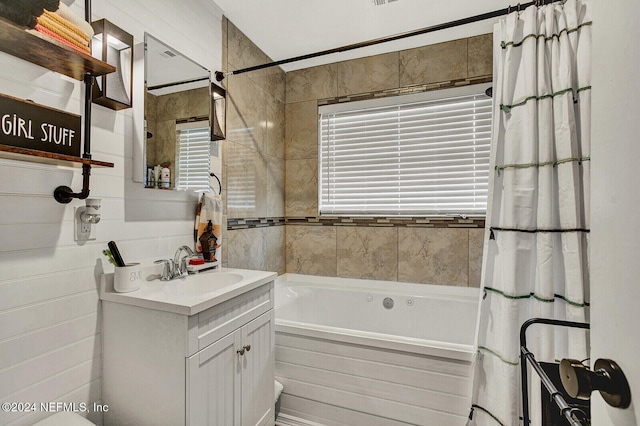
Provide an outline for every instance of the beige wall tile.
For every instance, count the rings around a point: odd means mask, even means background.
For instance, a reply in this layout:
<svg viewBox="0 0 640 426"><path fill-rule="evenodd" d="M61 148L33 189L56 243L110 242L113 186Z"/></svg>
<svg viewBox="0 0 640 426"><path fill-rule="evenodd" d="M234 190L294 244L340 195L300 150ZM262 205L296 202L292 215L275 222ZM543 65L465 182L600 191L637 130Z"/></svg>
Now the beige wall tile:
<svg viewBox="0 0 640 426"><path fill-rule="evenodd" d="M144 112L146 120L157 120L157 97L145 91L145 112Z"/></svg>
<svg viewBox="0 0 640 426"><path fill-rule="evenodd" d="M221 23L222 33L222 45L224 46L228 46L227 36L228 26L229 22L227 17L223 16Z"/></svg>
<svg viewBox="0 0 640 426"><path fill-rule="evenodd" d="M147 132L152 133L152 137L146 139L146 145L145 149L146 159L146 165L151 166L158 164L156 157L156 146L157 124L155 120L146 119Z"/></svg>
<svg viewBox="0 0 640 426"><path fill-rule="evenodd" d="M286 260L285 255L286 233L285 226L272 226L268 227L262 228L266 239L266 267L268 271L276 272L280 275L286 273Z"/></svg>
<svg viewBox="0 0 640 426"><path fill-rule="evenodd" d="M159 164L166 162L171 162L172 170L175 165L175 149L176 127L175 120L171 119L170 120L160 121L156 123L156 132L153 137L155 140L155 155L156 163Z"/></svg>
<svg viewBox="0 0 640 426"><path fill-rule="evenodd" d="M210 105L209 88L207 87L191 90L187 92L188 99L187 108L187 117L202 117L200 116L208 117L210 110Z"/></svg>
<svg viewBox="0 0 640 426"><path fill-rule="evenodd" d="M469 287L480 287L483 255L483 250L485 229L469 229Z"/></svg>
<svg viewBox="0 0 640 426"><path fill-rule="evenodd" d="M228 267L228 237L227 222L227 218L226 214L223 214L222 230L221 235L222 233L222 239L221 254L222 252L221 261L221 267Z"/></svg>
<svg viewBox="0 0 640 426"><path fill-rule="evenodd" d="M267 217L285 217L285 160L275 157L267 156Z"/></svg>
<svg viewBox="0 0 640 426"><path fill-rule="evenodd" d="M398 52L389 53L341 62L337 63L337 78L338 96L350 95L385 90L399 87L399 57Z"/></svg>
<svg viewBox="0 0 640 426"><path fill-rule="evenodd" d="M445 285L468 286L468 271L469 235L467 229L442 228L398 228L398 280L401 281Z"/></svg>
<svg viewBox="0 0 640 426"><path fill-rule="evenodd" d="M226 47L223 40L223 54L226 54L226 62L223 55L223 65L227 66L229 71L235 71L241 69L258 65L262 65L273 61L256 45L248 38L232 23L228 21L227 42ZM285 93L286 79L285 72L278 66L248 72L245 76L255 82L270 96L275 97L284 103L286 95Z"/></svg>
<svg viewBox="0 0 640 426"><path fill-rule="evenodd" d="M188 117L188 95L185 91L171 94L159 96L156 98L157 102L156 106L157 110L156 117L158 121L174 120L176 119Z"/></svg>
<svg viewBox="0 0 640 426"><path fill-rule="evenodd" d="M337 226L337 275L341 277L374 279L381 280L398 280L398 237L397 228L359 227L347 227Z"/></svg>
<svg viewBox="0 0 640 426"><path fill-rule="evenodd" d="M227 41L228 45L228 66L231 71L263 64L268 62L268 57L247 37L230 21L228 21Z"/></svg>
<svg viewBox="0 0 640 426"><path fill-rule="evenodd" d="M284 103L286 100L286 73L278 66L274 66L258 71L259 83L270 96ZM271 58L268 58L267 62L272 62Z"/></svg>
<svg viewBox="0 0 640 426"><path fill-rule="evenodd" d="M336 276L336 228L331 226L304 226L286 225L286 269L287 273L297 273L313 275L330 276Z"/></svg>
<svg viewBox="0 0 640 426"><path fill-rule="evenodd" d="M227 245L227 265L231 268L240 268L256 270L267 270L267 247L264 228L251 228L249 229L233 230L228 232Z"/></svg>
<svg viewBox="0 0 640 426"><path fill-rule="evenodd" d="M250 147L264 153L265 148L264 139L264 127L266 120L266 104L265 95L262 89L254 82L244 75L227 77L229 90L227 96L227 132L226 136L228 140Z"/></svg>
<svg viewBox="0 0 640 426"><path fill-rule="evenodd" d="M328 98L337 96L337 64L328 64L325 65L292 71L286 74L286 102L291 103Z"/></svg>
<svg viewBox="0 0 640 426"><path fill-rule="evenodd" d="M266 101L267 115L266 131L265 135L266 139L266 154L282 159L285 159L285 104L276 98L271 97L267 97Z"/></svg>
<svg viewBox="0 0 640 426"><path fill-rule="evenodd" d="M468 38L468 78L475 77L492 75L493 71L493 34L487 34Z"/></svg>
<svg viewBox="0 0 640 426"><path fill-rule="evenodd" d="M290 103L286 105L285 113L286 121L285 125L286 131L285 133L286 159L313 159L318 157L318 114L317 101L313 100L304 102Z"/></svg>
<svg viewBox="0 0 640 426"><path fill-rule="evenodd" d="M227 182L227 213L229 218L246 218L267 217L267 170L266 160L261 153L255 150L234 142L227 141L227 168L226 172Z"/></svg>
<svg viewBox="0 0 640 426"><path fill-rule="evenodd" d="M285 205L285 213L287 217L294 217L317 216L317 160L313 159L303 159L286 161Z"/></svg>
<svg viewBox="0 0 640 426"><path fill-rule="evenodd" d="M424 84L468 78L467 77L467 39L461 39L402 51L399 53L400 61L399 71L400 73L400 87L420 84Z"/></svg>

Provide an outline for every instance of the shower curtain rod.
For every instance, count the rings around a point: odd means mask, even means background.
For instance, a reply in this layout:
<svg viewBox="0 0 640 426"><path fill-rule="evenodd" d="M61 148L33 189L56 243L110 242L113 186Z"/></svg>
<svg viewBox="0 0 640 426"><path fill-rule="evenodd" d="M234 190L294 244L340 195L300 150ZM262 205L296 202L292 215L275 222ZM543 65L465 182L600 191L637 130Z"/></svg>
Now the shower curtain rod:
<svg viewBox="0 0 640 426"><path fill-rule="evenodd" d="M539 6L565 0L535 0L528 3L517 5L469 17L398 34L353 44L309 54L249 67L224 73L220 71L215 71L215 77L216 81L221 82L227 76L240 74L289 63L331 54L338 53L388 42L447 29L505 15L515 10L523 10L532 5Z"/></svg>

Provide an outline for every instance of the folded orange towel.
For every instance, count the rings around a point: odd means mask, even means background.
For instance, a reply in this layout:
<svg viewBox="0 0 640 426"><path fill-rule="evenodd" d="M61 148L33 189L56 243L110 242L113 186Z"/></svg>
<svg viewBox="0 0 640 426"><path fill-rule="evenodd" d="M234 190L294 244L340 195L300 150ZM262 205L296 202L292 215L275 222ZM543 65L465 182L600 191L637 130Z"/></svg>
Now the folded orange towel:
<svg viewBox="0 0 640 426"><path fill-rule="evenodd" d="M67 30L62 26L58 24L44 15L37 18L38 24L80 48L84 50L90 51L90 48L88 46L88 41L83 40L73 33Z"/></svg>
<svg viewBox="0 0 640 426"><path fill-rule="evenodd" d="M81 40L85 40L88 43L90 39L90 36L80 28L58 14L51 12L45 9L43 16L52 20L74 34L78 36Z"/></svg>
<svg viewBox="0 0 640 426"><path fill-rule="evenodd" d="M88 46L86 50L74 44L62 37L46 28L39 24L36 24L35 31L39 32L74 49L75 50L85 54L90 54ZM32 29L28 31L33 31Z"/></svg>

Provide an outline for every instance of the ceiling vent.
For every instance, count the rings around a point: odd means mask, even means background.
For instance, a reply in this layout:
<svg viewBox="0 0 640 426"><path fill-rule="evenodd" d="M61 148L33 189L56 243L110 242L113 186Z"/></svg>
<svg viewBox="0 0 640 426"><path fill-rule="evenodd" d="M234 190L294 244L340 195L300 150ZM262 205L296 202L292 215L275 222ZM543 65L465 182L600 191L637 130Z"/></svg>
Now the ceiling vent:
<svg viewBox="0 0 640 426"><path fill-rule="evenodd" d="M373 4L376 6L381 6L386 4L389 3L397 2L399 0L373 0Z"/></svg>
<svg viewBox="0 0 640 426"><path fill-rule="evenodd" d="M162 52L162 56L164 56L170 58L176 57L177 55L173 52L169 50L165 50L167 51Z"/></svg>

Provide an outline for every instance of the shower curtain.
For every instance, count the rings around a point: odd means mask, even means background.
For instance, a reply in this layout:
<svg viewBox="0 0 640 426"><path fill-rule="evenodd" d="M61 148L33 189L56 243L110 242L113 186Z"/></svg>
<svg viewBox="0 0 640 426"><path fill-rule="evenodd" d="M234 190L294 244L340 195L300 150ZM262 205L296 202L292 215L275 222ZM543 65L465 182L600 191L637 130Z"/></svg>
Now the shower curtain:
<svg viewBox="0 0 640 426"><path fill-rule="evenodd" d="M469 425L522 425L519 357L519 328L526 319L537 317L552 318L582 322L588 321L588 294L589 280L588 249L589 239L590 73L591 35L590 0L569 0L510 13L494 27L494 115L491 162L492 166L485 238L482 283L484 291L480 314L478 340L479 350L476 365L473 402ZM582 330L537 325L527 332L527 345L538 361L552 362L564 358L586 359L588 351L587 334ZM529 406L532 425L540 424L540 383L530 374Z"/></svg>

